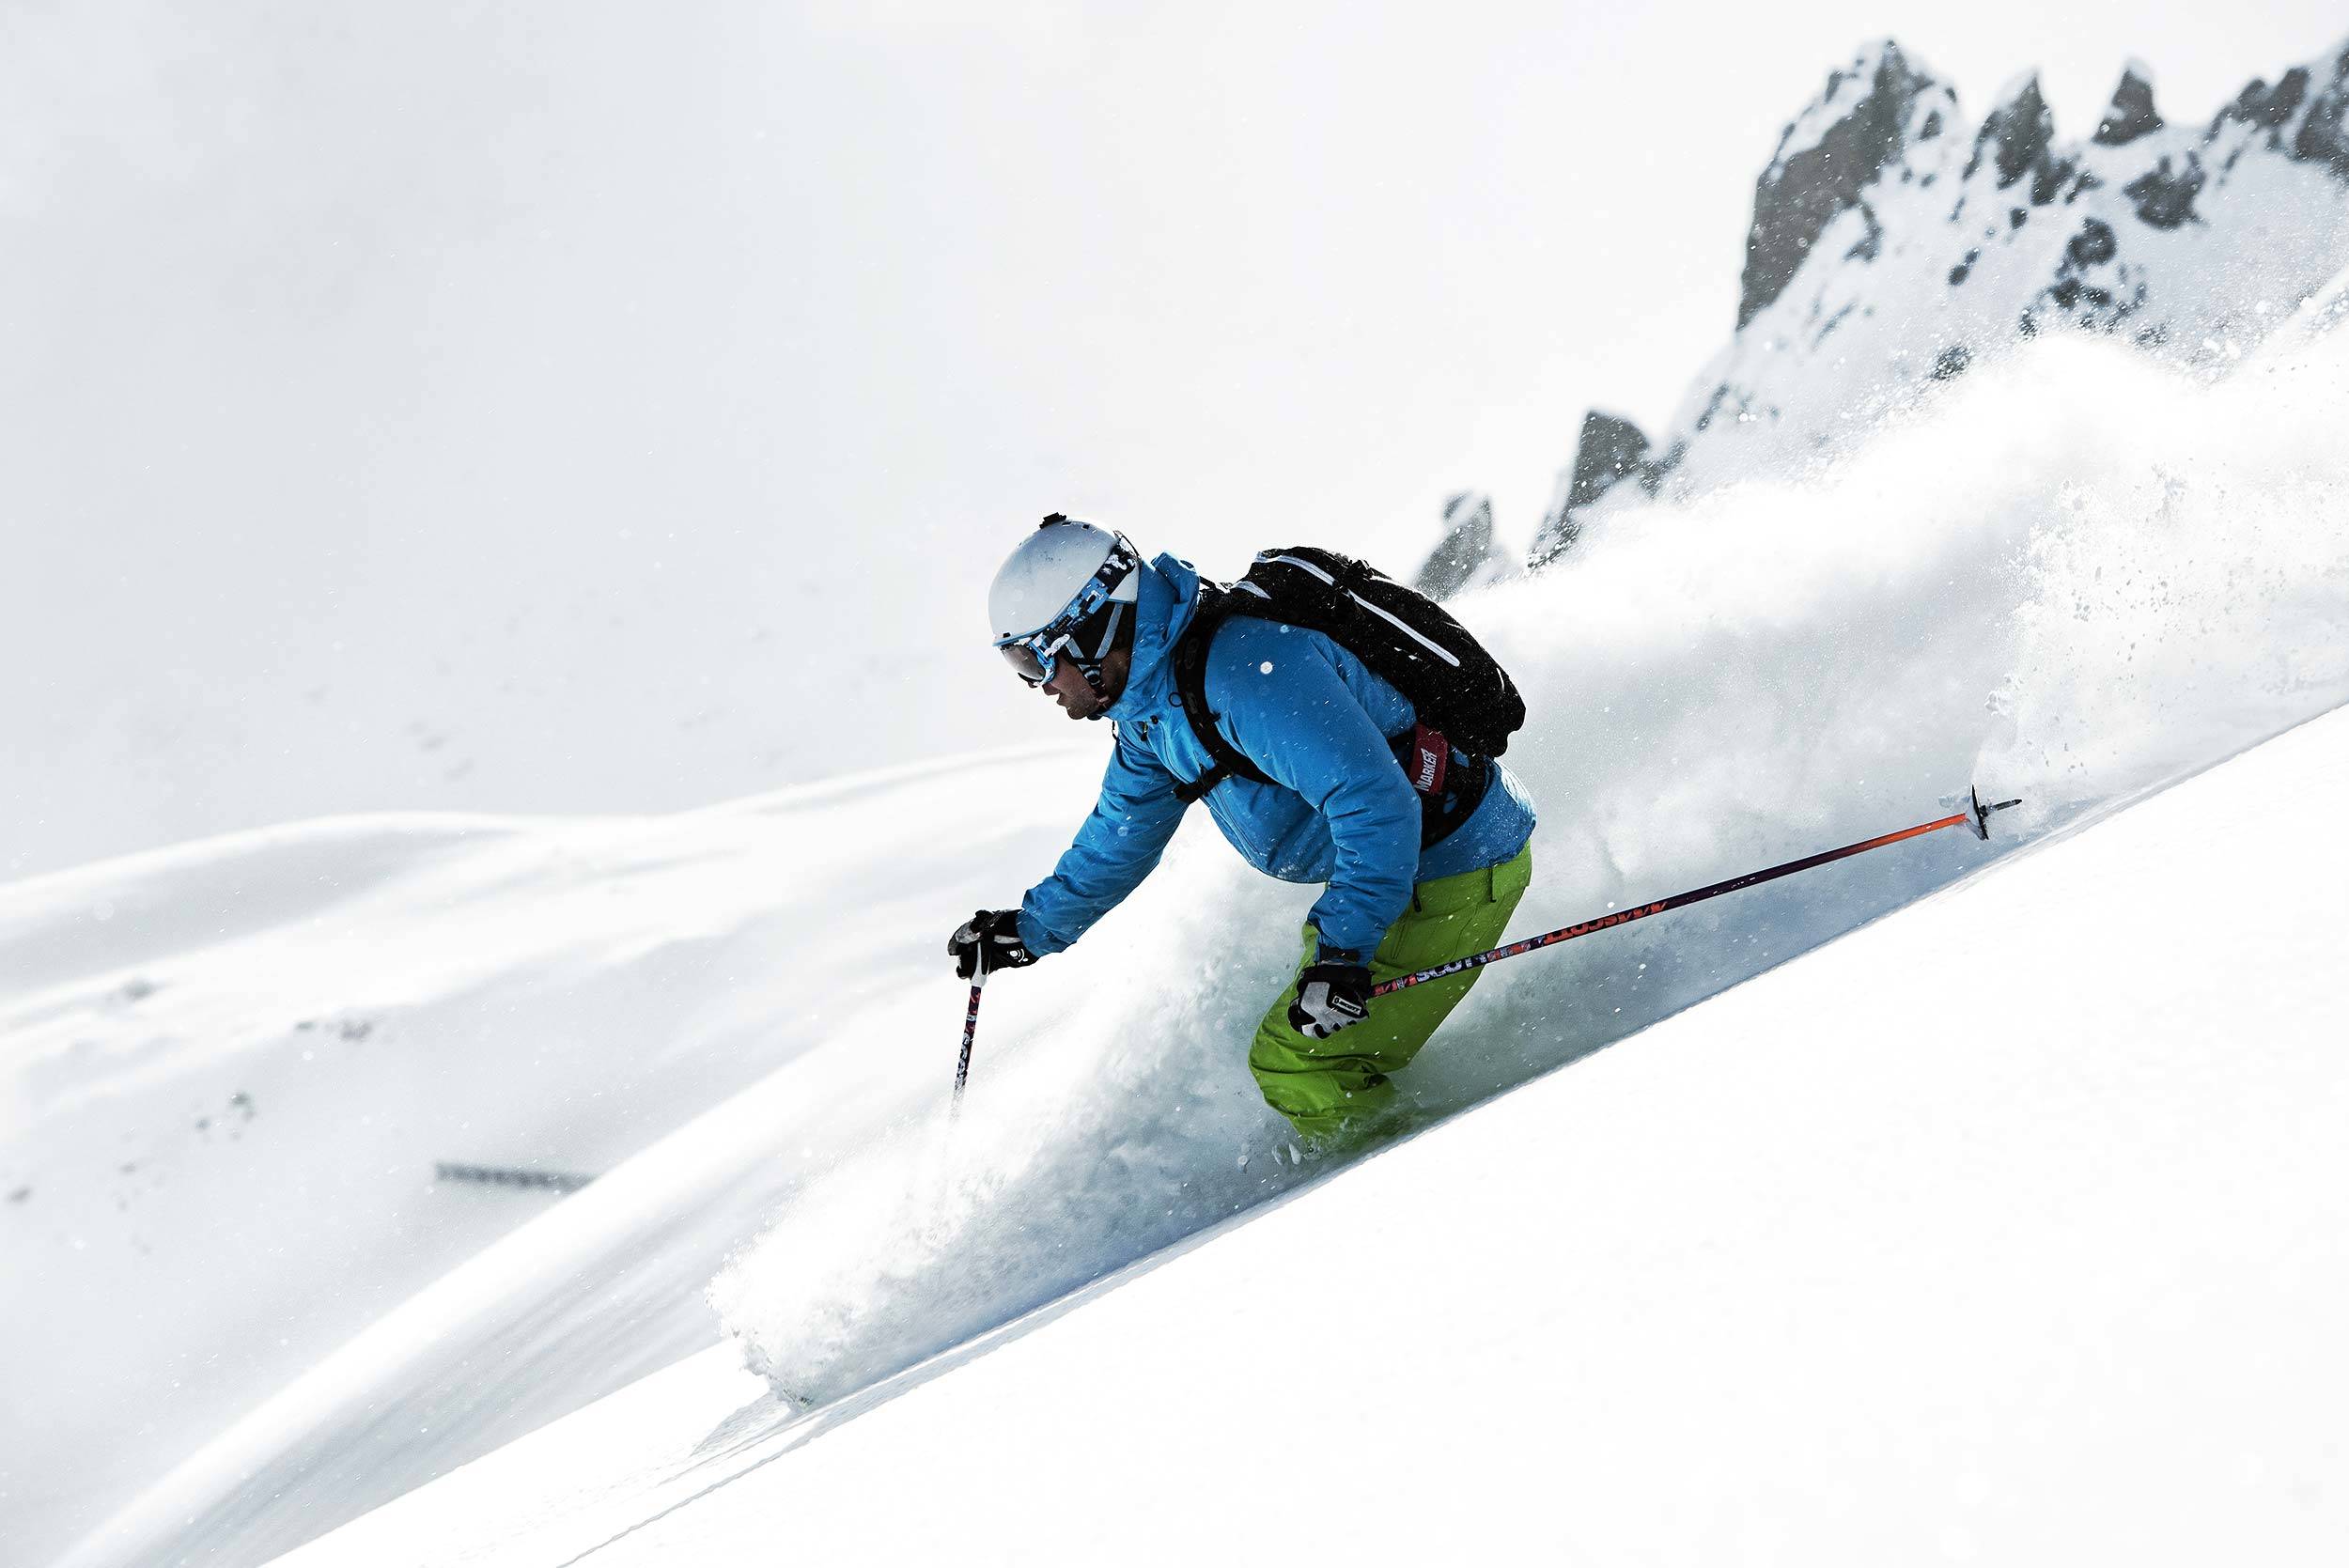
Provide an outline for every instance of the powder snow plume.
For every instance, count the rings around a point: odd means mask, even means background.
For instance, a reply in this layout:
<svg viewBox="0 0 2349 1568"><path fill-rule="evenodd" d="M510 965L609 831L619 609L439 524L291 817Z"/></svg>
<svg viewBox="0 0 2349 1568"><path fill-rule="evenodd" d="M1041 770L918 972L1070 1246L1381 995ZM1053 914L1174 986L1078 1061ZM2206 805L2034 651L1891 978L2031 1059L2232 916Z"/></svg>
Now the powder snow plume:
<svg viewBox="0 0 2349 1568"><path fill-rule="evenodd" d="M2349 697L2349 331L2287 332L2220 381L2185 375L2095 338L2042 338L1938 391L1828 467L1797 480L1748 483L1595 521L1567 565L1458 602L1524 687L1533 718L1508 755L1540 805L1535 883L1512 929L1532 933L1942 814L1971 784L2025 800L1987 848L1952 831L1496 967L1402 1082L1417 1110L1438 1117L1572 1061L2086 816L2214 763ZM1293 1159L1282 1124L1257 1101L1243 1061L1252 1020L1281 989L1311 890L1273 888L1192 823L1140 898L1069 954L990 988L966 1114L950 1138L931 1101L809 1183L712 1282L709 1297L753 1365L793 1399L820 1404L874 1383L1323 1173Z"/></svg>

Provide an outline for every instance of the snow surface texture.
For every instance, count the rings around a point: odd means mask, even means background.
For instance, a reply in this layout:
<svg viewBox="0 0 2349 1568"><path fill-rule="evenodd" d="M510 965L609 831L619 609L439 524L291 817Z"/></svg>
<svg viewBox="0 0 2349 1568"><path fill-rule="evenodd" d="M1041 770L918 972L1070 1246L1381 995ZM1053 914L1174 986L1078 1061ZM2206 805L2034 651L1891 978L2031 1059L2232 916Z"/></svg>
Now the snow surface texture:
<svg viewBox="0 0 2349 1568"><path fill-rule="evenodd" d="M344 820L244 834L0 888L1 1213L10 1265L0 1276L0 1387L44 1418L0 1430L0 1508L12 1544L45 1557L280 1389L231 1447L295 1444L307 1485L364 1499L412 1484L451 1461L420 1427L470 1454L710 1341L698 1287L801 1171L748 1133L753 1168L692 1158L681 1172L624 1177L556 1207L544 1195L432 1184L441 1159L600 1172L714 1106L757 1105L739 1093L837 1034L834 1007L869 1021L888 1017L876 999L934 970L930 942L906 943L941 900L968 907L991 886L994 860L1046 853L1064 828L1050 793L941 849L931 828L997 773L1004 789L1080 760L1062 747L887 773L666 818L529 822L440 817ZM832 1112L795 1140L826 1159L871 1116L855 1059L840 1054L838 1082L794 1082ZM226 1529L252 1560L320 1528L298 1508ZM396 1428L370 1413L379 1380L396 1380L423 1413ZM338 1418L396 1458L356 1441L321 1455L315 1439ZM596 1278L592 1297L574 1291L574 1268Z"/></svg>
<svg viewBox="0 0 2349 1568"><path fill-rule="evenodd" d="M967 1110L948 1149L941 1118L963 1003L937 952L948 924L1039 876L1086 806L1100 753L1090 746L920 768L671 819L527 824L324 824L122 862L0 890L9 986L6 1168L10 1244L0 1378L53 1418L8 1436L10 1525L52 1544L115 1514L73 1562L260 1561L706 1343L705 1283L743 1352L796 1399L836 1401L1308 1181L1245 1074L1240 1042L1290 961L1292 928L1314 893L1255 879L1195 823L1151 883L1076 951L989 988ZM2054 341L1964 382L1825 474L1735 487L1638 526L1595 525L1574 569L1468 598L1463 611L1520 676L1538 720L1511 753L1547 813L1520 931L1539 930L1920 819L1969 780L2030 803L1999 819L2006 843L2046 833L2349 699L2349 456L2340 444L2349 334L2315 328L2214 387L2098 342ZM1422 1111L1439 1117L1608 1044L1983 864L1982 846L1949 833L1499 967L1405 1083ZM431 1161L453 1157L602 1172L565 1202L425 1188ZM245 1093L256 1110L236 1144L204 1147L190 1126ZM114 1182L122 1147L150 1186ZM125 1491L185 1457L129 1509Z"/></svg>
<svg viewBox="0 0 2349 1568"><path fill-rule="evenodd" d="M2033 74L2017 77L1970 133L1953 90L1886 41L1832 73L1826 92L1790 124L1757 187L1739 320L1733 342L1697 376L1672 422L1655 442L1612 415L1589 423L1532 552L1536 566L1566 550L1595 509L1634 509L1663 489L1683 497L1762 474L1797 474L1867 440L1882 417L2041 333L2078 330L2131 343L2170 364L2216 376L2255 348L2349 260L2349 41L2269 85L2259 82L2204 123L2162 125L2151 111L2150 72L2134 61L2096 138L2061 142Z"/></svg>
<svg viewBox="0 0 2349 1568"><path fill-rule="evenodd" d="M60 1418L34 1442L11 1426L8 1504L47 1534L96 1523L141 1476L195 1452L72 1560L257 1562L673 1358L708 1330L692 1296L739 1241L711 1295L749 1358L798 1399L838 1399L1293 1188L1302 1180L1239 1055L1249 1023L1281 982L1309 891L1267 886L1193 823L1153 882L1079 949L989 989L966 1116L941 1145L962 992L939 971L944 924L1041 874L1087 803L1099 753L988 759L668 818L453 831L387 848L367 827L304 829L101 866L5 889L12 970L7 1186L34 1191L0 1215L27 1236L5 1304L7 1378ZM1547 811L1521 929L1542 929L1918 819L1969 780L2029 800L2000 823L2022 839L2184 774L2349 698L2349 456L2338 442L2349 334L2320 332L2213 388L2099 343L2052 343L1961 384L1825 475L1723 489L1655 526L1595 526L1575 569L1468 598L1465 612L1520 675L1539 720L1511 754ZM1497 969L1407 1086L1432 1118L1594 1050L1979 865L1983 848L1951 832ZM179 1241L142 1273L135 1220L112 1209L105 1155L227 1099L263 1069L282 1076L228 1158L166 1164ZM433 1158L518 1157L602 1179L451 1268L512 1210L419 1190ZM333 1086L373 1039L321 1061L298 1017L376 1017L436 1067L366 1127L349 1113L388 1079ZM208 856L218 907L267 889L273 919L222 931L161 925ZM257 1289L219 1290L195 1216L241 1216ZM150 1432L125 1432L110 1413L176 1382ZM209 1442L221 1412L269 1387L285 1390ZM345 856L378 867L372 887L343 887ZM159 910L129 947L122 910Z"/></svg>
<svg viewBox="0 0 2349 1568"><path fill-rule="evenodd" d="M298 1552L286 1568L770 1562L1270 1561L1881 1564L1932 1561L2333 1564L2349 1531L2349 1347L2338 1327L2349 1305L2349 1064L2339 1046L2349 985L2349 841L2331 829L2349 750L2349 712L2330 715L2139 806L2001 865L1313 1189L1199 1248L1151 1260L1070 1313L1044 1312L950 1376L904 1383L853 1421L773 1427L770 1402L718 1351L692 1358Z"/></svg>

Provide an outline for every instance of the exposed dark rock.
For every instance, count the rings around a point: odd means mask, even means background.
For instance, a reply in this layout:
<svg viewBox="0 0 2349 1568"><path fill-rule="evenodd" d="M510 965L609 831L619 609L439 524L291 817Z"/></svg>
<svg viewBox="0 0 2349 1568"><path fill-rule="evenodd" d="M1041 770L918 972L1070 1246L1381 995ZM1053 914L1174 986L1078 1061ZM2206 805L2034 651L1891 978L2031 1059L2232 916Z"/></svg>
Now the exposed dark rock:
<svg viewBox="0 0 2349 1568"><path fill-rule="evenodd" d="M2043 303L2062 314L2078 327L2111 332L2144 306L2148 293L2143 280L2123 264L2093 279L2086 274L2117 262L2120 252L2119 239L2111 225L2097 218L2087 218L2067 244L2054 282L2041 292L2025 314L2025 333L2035 330L2035 308Z"/></svg>
<svg viewBox="0 0 2349 1568"><path fill-rule="evenodd" d="M2291 144L2292 156L2301 160L2325 163L2337 176L2349 180L2349 44L2345 44L2335 59L2333 79L2310 101L2309 110Z"/></svg>
<svg viewBox="0 0 2349 1568"><path fill-rule="evenodd" d="M1529 553L1529 565L1537 567L1549 564L1570 549L1581 531L1575 514L1591 505L1626 479L1637 479L1652 495L1668 464L1658 466L1649 460L1650 442L1632 422L1592 409L1583 420L1568 489L1562 504L1543 521Z"/></svg>
<svg viewBox="0 0 2349 1568"><path fill-rule="evenodd" d="M1851 84L1861 87L1847 111L1812 144L1790 154L1786 150L1799 119L1781 135L1779 153L1758 181L1736 326L1741 330L1781 295L1821 235L1907 147L1906 127L1918 98L1930 91L1949 91L1909 67L1896 45L1887 41L1871 61L1863 56L1854 71L1831 73L1824 101L1833 104ZM1937 133L1937 110L1920 130L1920 141Z"/></svg>
<svg viewBox="0 0 2349 1568"><path fill-rule="evenodd" d="M1445 536L1419 570L1414 582L1420 592L1439 600L1449 598L1466 585L1493 554L1493 520L1489 496L1464 491L1450 498L1444 508Z"/></svg>
<svg viewBox="0 0 2349 1568"><path fill-rule="evenodd" d="M2071 267L2082 269L2102 264L2112 259L2118 252L2117 237L2109 225L2098 219L2091 218L2084 221L2080 232L2073 237L2066 244L2066 261Z"/></svg>
<svg viewBox="0 0 2349 1568"><path fill-rule="evenodd" d="M1962 374L1970 366L1971 351L1963 345L1952 345L1944 349L1937 357L1930 375L1935 380L1951 380Z"/></svg>
<svg viewBox="0 0 2349 1568"><path fill-rule="evenodd" d="M1885 231L1873 208L1864 200L1856 205L1865 226L1862 237L1846 251L1844 259L1875 260L1879 256Z"/></svg>
<svg viewBox="0 0 2349 1568"><path fill-rule="evenodd" d="M2255 79L2219 116L2222 121L2228 119L2275 130L2286 124L2301 105L2309 85L2309 74L2305 68L2294 68L2272 88L2262 79Z"/></svg>
<svg viewBox="0 0 2349 1568"><path fill-rule="evenodd" d="M1981 253L1978 247L1968 251L1962 261L1952 269L1948 276L1948 282L1952 287L1962 286L1968 279L1973 266L1978 261Z"/></svg>
<svg viewBox="0 0 2349 1568"><path fill-rule="evenodd" d="M2152 85L2133 70L2125 71L2092 138L2098 146L2121 147L2161 129L2165 123L2155 108Z"/></svg>
<svg viewBox="0 0 2349 1568"><path fill-rule="evenodd" d="M1717 385L1706 403L1694 421L1694 428L1700 432L1708 430L1730 396L1731 387L1724 381ZM1585 432L1587 437L1588 427L1586 423Z"/></svg>
<svg viewBox="0 0 2349 1568"><path fill-rule="evenodd" d="M565 1193L576 1191L592 1183L595 1178L591 1174L546 1171L531 1167L503 1167L444 1161L436 1161L434 1182L456 1182L531 1188L544 1188Z"/></svg>
<svg viewBox="0 0 2349 1568"><path fill-rule="evenodd" d="M2043 156L2033 169L2030 199L2033 205L2046 205L2054 201L2067 179L2078 172L2077 161ZM2063 199L2069 201L2091 182L2089 177L2082 175Z"/></svg>
<svg viewBox="0 0 2349 1568"><path fill-rule="evenodd" d="M1998 187L2003 190L2014 185L2028 174L2035 175L2033 201L2040 205L2053 196L2053 183L2047 179L2055 127L2035 75L2027 78L2015 94L1992 111L1977 133L1971 156L1963 176L1969 180L1988 157L1995 164ZM2035 194L2042 183L2049 186L2046 197Z"/></svg>
<svg viewBox="0 0 2349 1568"><path fill-rule="evenodd" d="M2173 229L2197 219L2193 205L2204 183L2205 172L2198 157L2188 152L2183 167L2173 169L2172 161L2165 155L2157 166L2123 187L2123 193L2135 201L2139 219L2156 229Z"/></svg>

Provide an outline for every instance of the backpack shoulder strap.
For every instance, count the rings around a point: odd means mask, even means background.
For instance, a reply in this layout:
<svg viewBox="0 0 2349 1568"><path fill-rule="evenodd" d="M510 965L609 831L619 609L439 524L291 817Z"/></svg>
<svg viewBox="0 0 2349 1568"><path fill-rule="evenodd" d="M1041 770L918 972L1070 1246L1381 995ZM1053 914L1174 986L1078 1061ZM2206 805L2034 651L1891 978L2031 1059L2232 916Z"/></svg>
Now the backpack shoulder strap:
<svg viewBox="0 0 2349 1568"><path fill-rule="evenodd" d="M1235 775L1266 784L1274 782L1221 734L1206 694L1206 658L1215 634L1235 611L1232 592L1203 582L1198 607L1191 622L1177 640L1171 653L1173 677L1177 699L1197 737L1215 764L1194 781L1175 784L1177 799L1188 804L1204 797L1224 779Z"/></svg>

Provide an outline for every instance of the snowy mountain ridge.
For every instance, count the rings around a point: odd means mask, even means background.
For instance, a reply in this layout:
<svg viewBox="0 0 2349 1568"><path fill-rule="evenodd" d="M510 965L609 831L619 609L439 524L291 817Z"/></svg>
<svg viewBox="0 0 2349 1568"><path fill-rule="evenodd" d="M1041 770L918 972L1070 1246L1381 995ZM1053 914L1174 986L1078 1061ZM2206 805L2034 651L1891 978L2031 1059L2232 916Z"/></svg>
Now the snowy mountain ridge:
<svg viewBox="0 0 2349 1568"><path fill-rule="evenodd" d="M1968 136L1955 92L1888 39L1858 54L1787 126L1756 185L1735 334L1656 439L1622 416L1592 410L1527 559L1536 568L1565 554L1596 509L1692 494L1761 473L1793 473L1847 452L1877 421L1991 356L2042 333L2068 329L2120 338L2195 373L2222 374L2349 262L2349 41L2270 83L2256 80L2201 126L2166 121L2155 106L2151 68L2130 60L2097 127L2084 142L2061 142L2034 72L2015 77ZM1446 578L1488 582L1511 568L1491 555Z"/></svg>

